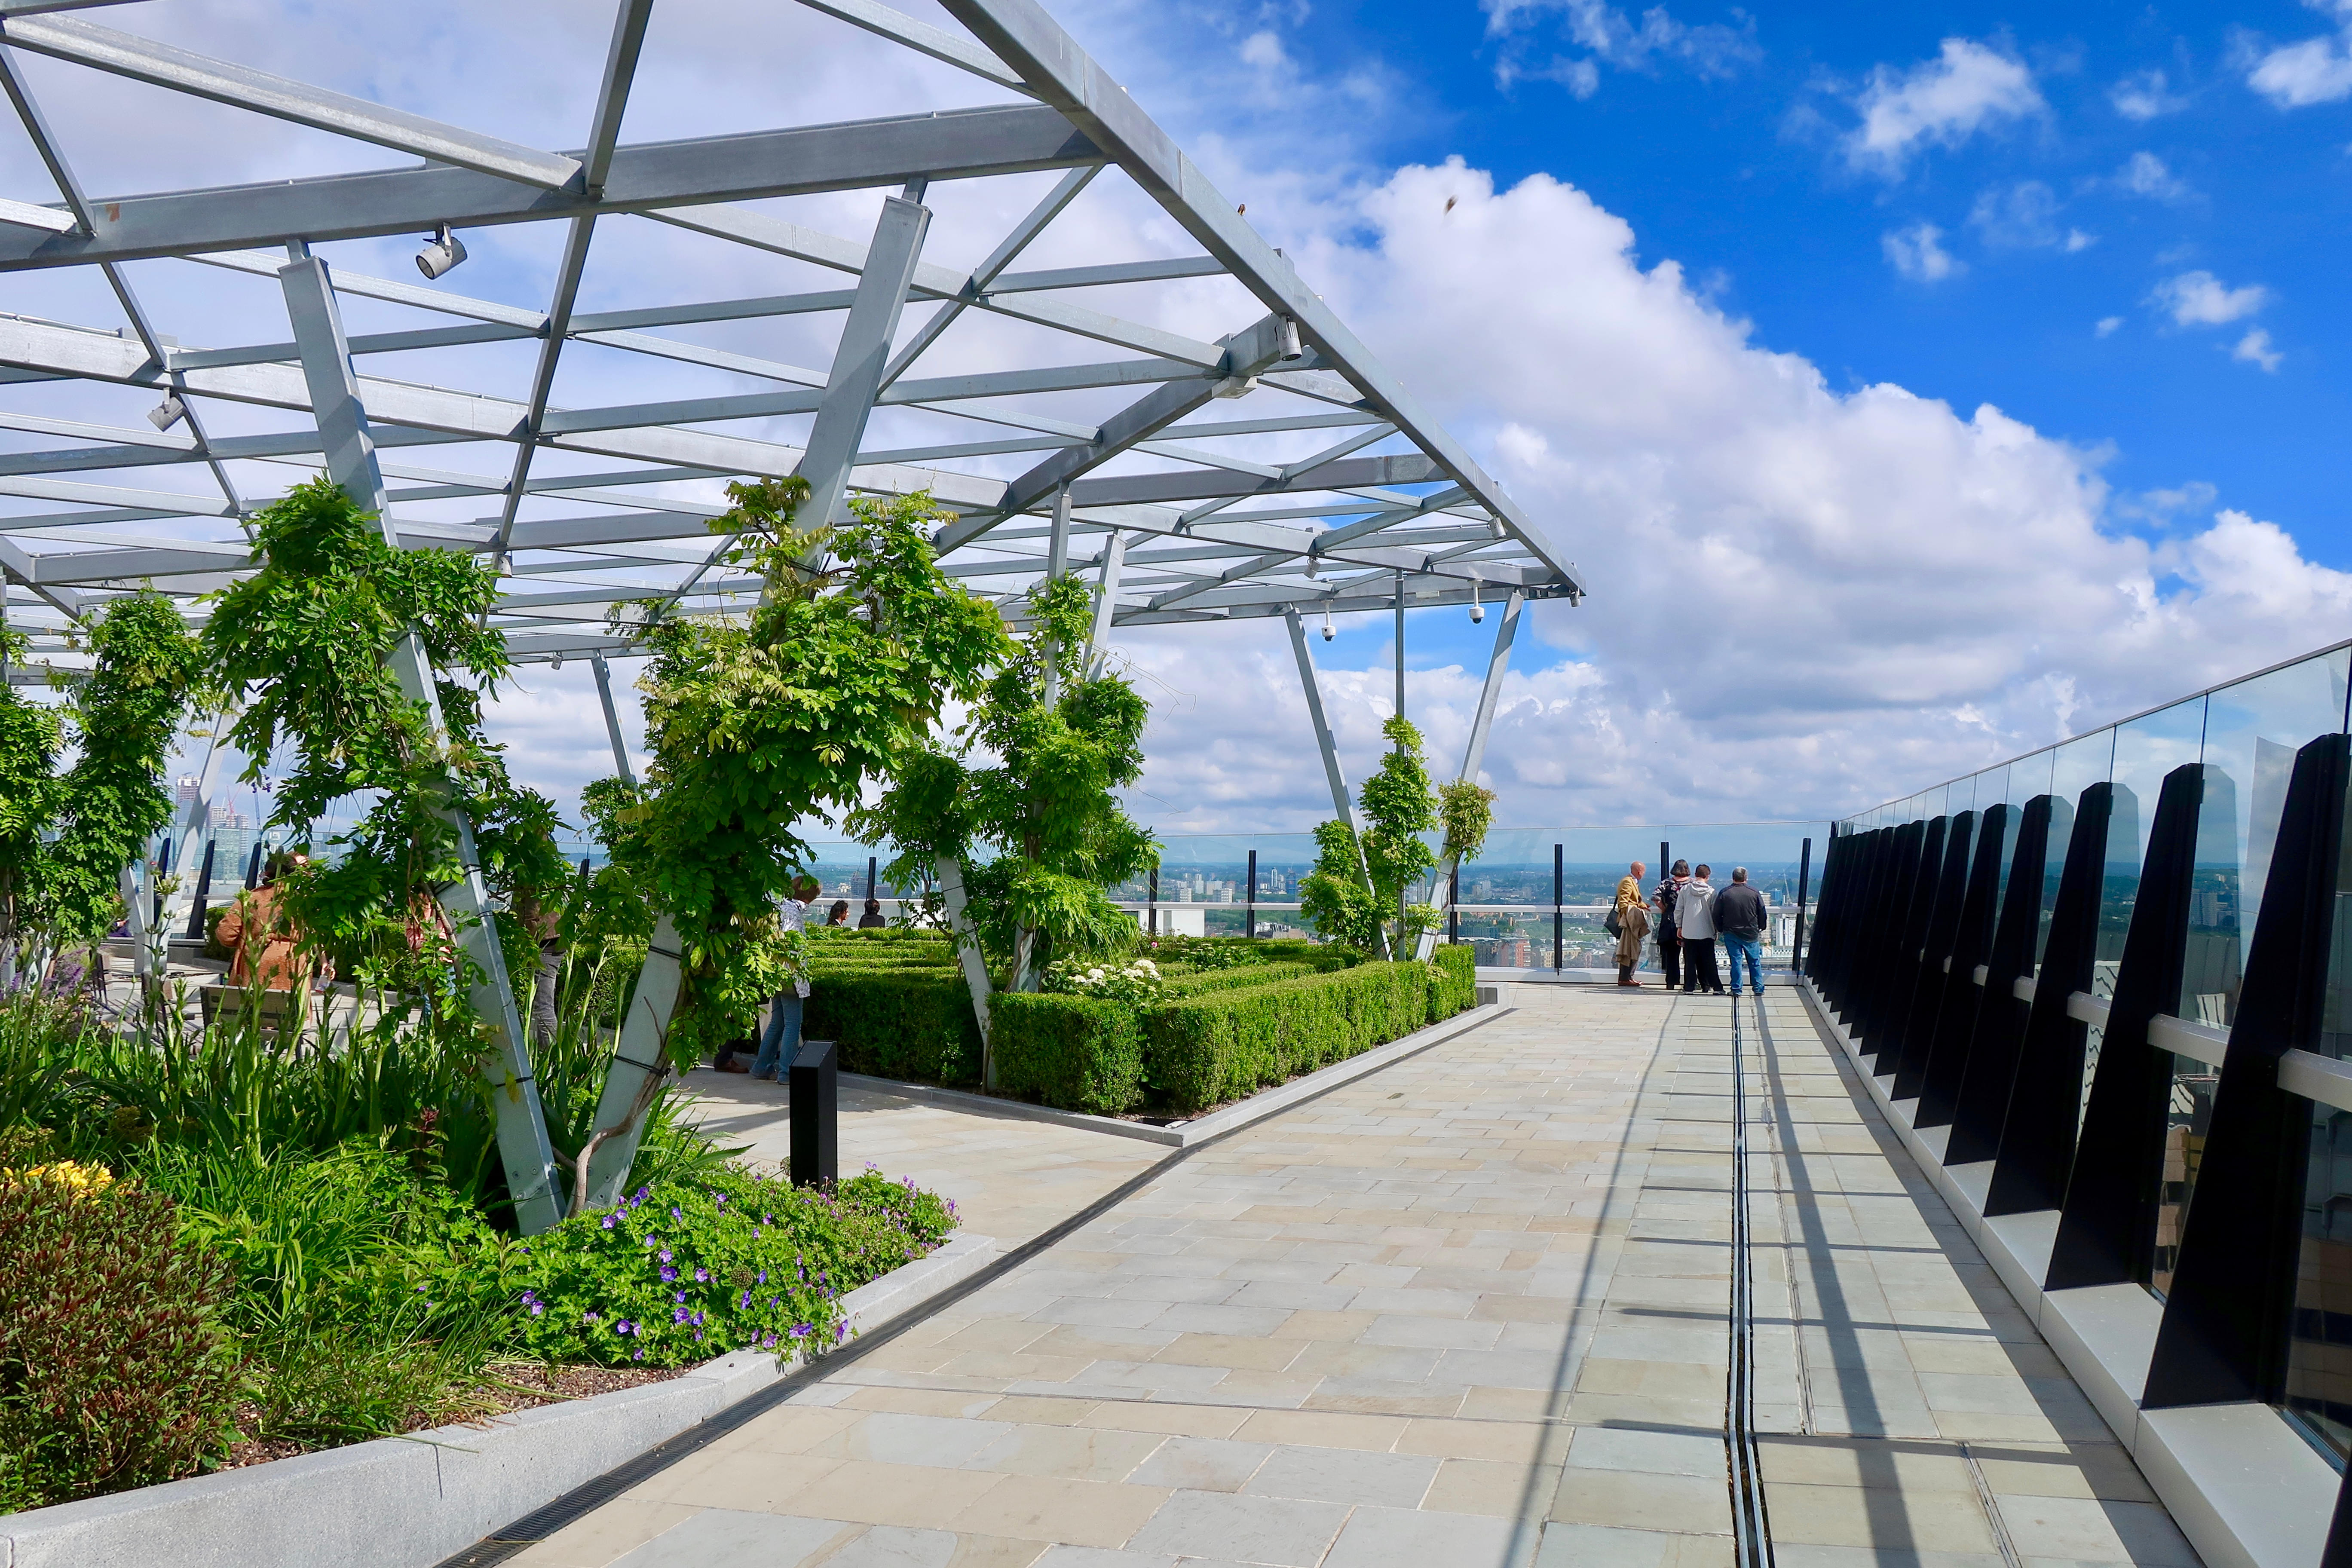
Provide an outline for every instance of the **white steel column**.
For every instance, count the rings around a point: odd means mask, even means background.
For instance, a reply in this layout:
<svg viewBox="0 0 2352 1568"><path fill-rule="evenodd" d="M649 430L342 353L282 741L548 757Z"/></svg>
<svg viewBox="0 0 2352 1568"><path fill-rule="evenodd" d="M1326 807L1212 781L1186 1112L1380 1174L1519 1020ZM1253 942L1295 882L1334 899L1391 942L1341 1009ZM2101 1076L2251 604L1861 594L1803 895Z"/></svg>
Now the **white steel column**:
<svg viewBox="0 0 2352 1568"><path fill-rule="evenodd" d="M1457 779L1475 782L1483 763L1483 757L1525 601L1520 591L1513 589L1503 608L1485 681ZM1454 873L1458 870L1459 857L1451 858L1433 888L1433 905L1442 918L1452 905L1451 891ZM1417 955L1426 962L1433 952L1438 936L1434 926L1419 939Z"/></svg>
<svg viewBox="0 0 2352 1568"><path fill-rule="evenodd" d="M597 686L615 764L616 775L625 784L635 785L635 780L617 719L617 712L612 691L608 665L602 653L592 656L592 667Z"/></svg>
<svg viewBox="0 0 2352 1568"><path fill-rule="evenodd" d="M960 858L941 856L937 863L940 881L950 921L950 926L982 1039L983 1088L996 1087L990 1003L993 988L970 914Z"/></svg>
<svg viewBox="0 0 2352 1568"><path fill-rule="evenodd" d="M919 181L885 201L832 364L804 456L796 471L812 486L803 517L808 526L821 526L840 517L848 481L884 374L930 217L922 202L924 184Z"/></svg>
<svg viewBox="0 0 2352 1568"><path fill-rule="evenodd" d="M1115 530L1109 534L1101 561L1096 611L1090 634L1085 668L1089 679L1098 678L1108 655L1108 644L1114 618L1117 595L1123 569L1126 538L1125 532Z"/></svg>
<svg viewBox="0 0 2352 1568"><path fill-rule="evenodd" d="M526 1236L542 1233L562 1219L564 1198L555 1184L554 1159L531 1064L467 818L452 805L441 813L457 831L462 878L440 895L465 949L483 976L469 995L478 1019L493 1032L497 1055L482 1064L493 1089L499 1143L520 1227ZM331 475L362 508L376 512L385 542L398 548L398 531L386 509L383 481L327 265L297 241L279 276ZM426 708L434 744L445 744L446 733L429 663L417 636L411 630L394 646L390 660L406 698Z"/></svg>
<svg viewBox="0 0 2352 1568"><path fill-rule="evenodd" d="M1360 836L1361 825L1346 784L1322 700L1304 627L1295 606L1286 608L1285 616L1299 672L1303 692L1332 795L1336 818L1346 822ZM1359 840L1359 868L1368 892L1373 887L1367 864ZM1385 932L1381 937L1381 952L1384 959L1390 956Z"/></svg>

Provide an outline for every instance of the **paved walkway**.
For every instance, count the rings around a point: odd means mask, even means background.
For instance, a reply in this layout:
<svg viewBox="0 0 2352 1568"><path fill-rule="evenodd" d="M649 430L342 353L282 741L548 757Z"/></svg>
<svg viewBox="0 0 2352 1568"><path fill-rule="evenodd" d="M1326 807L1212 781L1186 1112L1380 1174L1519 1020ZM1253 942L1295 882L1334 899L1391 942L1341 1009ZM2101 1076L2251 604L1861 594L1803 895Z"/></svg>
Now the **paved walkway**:
<svg viewBox="0 0 2352 1568"><path fill-rule="evenodd" d="M1511 1565L1717 1568L1733 1558L1723 1428L1727 1339L1730 1002L1530 986L1514 1014L1196 1152L1085 1229L522 1554L518 1562L569 1567L1159 1568ZM2059 1563L2196 1563L2121 1450L1870 1110L1790 991L1773 991L1748 1026L1759 1422L1770 1523L1780 1568L2056 1568Z"/></svg>
<svg viewBox="0 0 2352 1568"><path fill-rule="evenodd" d="M1164 1145L1000 1113L946 1108L901 1096L844 1085L838 1098L840 1170L852 1174L872 1163L895 1179L907 1178L952 1199L966 1230L992 1237L1006 1251L1068 1217L1171 1152ZM688 1074L684 1084L698 1099L693 1118L726 1146L743 1146L750 1160L782 1165L789 1156L788 1095L782 1086L699 1068Z"/></svg>

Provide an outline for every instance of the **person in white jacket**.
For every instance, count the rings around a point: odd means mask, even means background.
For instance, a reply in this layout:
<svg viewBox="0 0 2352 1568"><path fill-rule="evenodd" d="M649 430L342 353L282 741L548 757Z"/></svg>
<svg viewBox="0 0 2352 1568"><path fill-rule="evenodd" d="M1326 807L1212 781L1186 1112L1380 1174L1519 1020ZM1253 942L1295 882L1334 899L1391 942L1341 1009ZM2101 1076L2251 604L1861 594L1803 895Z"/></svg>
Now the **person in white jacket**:
<svg viewBox="0 0 2352 1568"><path fill-rule="evenodd" d="M1681 889L1675 901L1675 916L1684 944L1685 992L1706 991L1718 995L1724 993L1716 955L1713 909L1716 892L1708 881L1711 868L1703 863L1696 867L1693 879Z"/></svg>

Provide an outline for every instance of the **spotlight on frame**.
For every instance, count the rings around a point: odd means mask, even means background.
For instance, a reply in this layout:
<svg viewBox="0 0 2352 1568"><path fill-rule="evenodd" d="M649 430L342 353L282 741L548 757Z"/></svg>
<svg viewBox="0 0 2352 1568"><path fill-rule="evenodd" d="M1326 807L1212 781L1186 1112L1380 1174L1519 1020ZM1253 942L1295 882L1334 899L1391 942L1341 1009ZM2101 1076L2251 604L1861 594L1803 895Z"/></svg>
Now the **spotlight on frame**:
<svg viewBox="0 0 2352 1568"><path fill-rule="evenodd" d="M167 393L163 401L147 414L146 418L160 431L166 431L187 416L187 409L184 401L175 393Z"/></svg>
<svg viewBox="0 0 2352 1568"><path fill-rule="evenodd" d="M417 267L427 279L436 279L466 260L468 253L447 223L438 225L435 234L424 243L415 258Z"/></svg>

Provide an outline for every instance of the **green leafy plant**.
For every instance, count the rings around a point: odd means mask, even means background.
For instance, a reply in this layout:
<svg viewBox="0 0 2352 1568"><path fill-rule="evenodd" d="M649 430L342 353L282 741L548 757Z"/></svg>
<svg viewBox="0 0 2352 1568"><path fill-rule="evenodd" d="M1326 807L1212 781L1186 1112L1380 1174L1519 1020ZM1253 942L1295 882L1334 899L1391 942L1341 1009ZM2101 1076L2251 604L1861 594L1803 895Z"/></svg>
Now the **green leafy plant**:
<svg viewBox="0 0 2352 1568"><path fill-rule="evenodd" d="M1318 852L1315 868L1300 884L1302 914L1325 938L1401 955L1437 918L1430 905L1407 905L1404 895L1412 882L1432 868L1435 860L1425 836L1438 824L1439 803L1431 787L1418 730L1399 714L1381 726L1393 746L1359 791L1359 808L1367 826L1360 835L1344 819L1327 820L1314 830Z"/></svg>
<svg viewBox="0 0 2352 1568"><path fill-rule="evenodd" d="M668 1366L698 1362L733 1349L759 1348L793 1360L830 1347L846 1337L839 1297L938 1245L955 1225L951 1204L868 1172L825 1194L731 1166L684 1182L643 1185L614 1208L573 1216L552 1231L517 1246L512 1276L523 1347L544 1360Z"/></svg>
<svg viewBox="0 0 2352 1568"><path fill-rule="evenodd" d="M122 914L119 874L169 820L172 805L162 778L165 754L202 681L197 648L170 601L149 588L113 601L83 631L93 666L59 709L33 704L9 687L0 687L0 956L32 947L48 952L98 942ZM68 744L77 751L75 761L62 776L53 773L57 758Z"/></svg>
<svg viewBox="0 0 2352 1568"><path fill-rule="evenodd" d="M221 1316L232 1287L232 1271L223 1260L177 1237L173 1204L162 1195L88 1170L50 1167L0 1175L0 1512L47 1505L172 1479L226 1447L239 1387L238 1356Z"/></svg>
<svg viewBox="0 0 2352 1568"><path fill-rule="evenodd" d="M995 1000L999 1088L1004 1093L1035 1100L1057 1108L1097 1114L1118 1114L1133 1109L1142 1100L1143 1041L1137 1010L1126 1002L1103 997L1050 993L1006 994Z"/></svg>
<svg viewBox="0 0 2352 1568"><path fill-rule="evenodd" d="M851 808L899 756L920 743L949 700L971 700L1010 647L995 607L966 593L936 566L929 538L940 514L927 496L852 500L850 520L831 529L796 531L793 514L807 495L803 480L731 483L732 510L711 527L736 536L728 562L768 581L762 602L745 618L656 617L640 634L653 658L642 681L652 765L641 787L603 779L584 792L585 809L645 903L672 915L685 947L685 985L667 1037L678 1061L751 1031L759 1009L804 966L802 945L778 928L773 908L810 854L793 826L815 814Z"/></svg>
<svg viewBox="0 0 2352 1568"><path fill-rule="evenodd" d="M959 860L976 934L992 966L1007 972L1013 991L1035 992L1045 969L1057 959L1106 957L1126 952L1139 940L1134 919L1110 903L1105 889L1157 865L1159 850L1150 833L1128 817L1113 792L1140 778L1147 705L1122 675L1087 672L1083 657L1093 607L1086 585L1066 576L1039 584L1029 595L1029 626L1015 656L994 677L963 728L948 740L909 748L898 760L892 784L873 805L851 815L848 826L860 837L901 847L888 874L899 886L930 882L949 856ZM997 760L975 766L980 750Z"/></svg>

